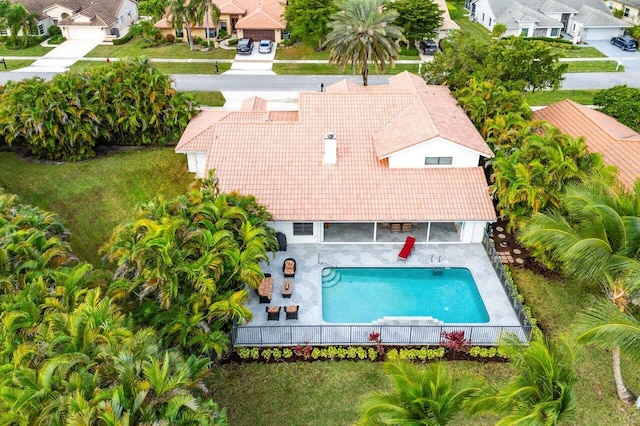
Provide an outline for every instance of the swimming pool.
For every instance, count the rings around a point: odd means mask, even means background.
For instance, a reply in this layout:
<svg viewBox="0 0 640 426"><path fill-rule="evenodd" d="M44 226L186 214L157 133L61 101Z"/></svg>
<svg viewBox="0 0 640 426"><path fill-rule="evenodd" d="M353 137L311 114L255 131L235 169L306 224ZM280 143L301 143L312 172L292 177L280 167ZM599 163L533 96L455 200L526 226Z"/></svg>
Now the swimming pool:
<svg viewBox="0 0 640 426"><path fill-rule="evenodd" d="M489 317L470 270L464 268L324 268L322 272L322 306L323 320L332 323L368 323L386 317L432 317L446 323L485 323L489 321Z"/></svg>

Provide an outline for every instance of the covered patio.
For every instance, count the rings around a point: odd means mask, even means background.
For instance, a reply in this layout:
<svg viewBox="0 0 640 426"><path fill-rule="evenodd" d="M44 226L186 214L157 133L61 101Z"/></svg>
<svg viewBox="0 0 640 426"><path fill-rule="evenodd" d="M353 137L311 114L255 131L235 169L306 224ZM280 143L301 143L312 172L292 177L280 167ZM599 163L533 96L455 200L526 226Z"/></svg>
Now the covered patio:
<svg viewBox="0 0 640 426"><path fill-rule="evenodd" d="M461 242L461 232L462 226L461 222L372 222L368 223L358 222L326 222L323 228L323 243L402 243L409 234L415 238L417 243L446 243Z"/></svg>
<svg viewBox="0 0 640 426"><path fill-rule="evenodd" d="M262 269L274 278L272 299L270 303L259 303L259 296L252 289L249 307L254 315L252 321L237 328L233 334L234 345L281 345L326 342L324 344L367 343L368 332L383 329L387 332L385 340L401 342L408 338L415 344L417 339L423 344L438 344L441 329L467 330L467 336L475 334L474 344L493 344L501 331L510 331L526 339L527 332L506 293L483 244L434 244L417 246L406 263L397 261L397 254L403 244L290 244L287 251L275 252ZM324 321L322 313L322 270L328 266L347 267L464 267L471 271L490 318L489 322L484 324L446 324L442 326L434 326L420 319L405 318L404 321L387 323L377 321L371 324L335 324ZM297 268L290 297L284 298L280 290L285 278L281 269L285 258L295 258ZM285 319L284 313L278 321L267 321L266 306L299 306L298 318L294 320ZM407 333L414 335L407 337Z"/></svg>

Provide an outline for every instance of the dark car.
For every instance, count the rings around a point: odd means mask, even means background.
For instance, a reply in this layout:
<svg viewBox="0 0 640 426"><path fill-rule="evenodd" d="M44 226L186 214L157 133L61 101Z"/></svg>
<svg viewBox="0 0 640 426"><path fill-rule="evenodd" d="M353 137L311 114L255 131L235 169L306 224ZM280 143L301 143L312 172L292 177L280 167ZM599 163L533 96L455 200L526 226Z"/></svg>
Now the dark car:
<svg viewBox="0 0 640 426"><path fill-rule="evenodd" d="M423 53L427 55L434 55L437 51L437 45L435 41L431 39L424 39L420 42L419 46Z"/></svg>
<svg viewBox="0 0 640 426"><path fill-rule="evenodd" d="M238 41L237 48L237 54L245 54L249 55L252 53L253 47L253 40L250 38L243 38Z"/></svg>
<svg viewBox="0 0 640 426"><path fill-rule="evenodd" d="M615 37L611 38L611 44L620 47L624 51L636 51L638 47L638 41L632 37L628 36L624 36L622 37Z"/></svg>

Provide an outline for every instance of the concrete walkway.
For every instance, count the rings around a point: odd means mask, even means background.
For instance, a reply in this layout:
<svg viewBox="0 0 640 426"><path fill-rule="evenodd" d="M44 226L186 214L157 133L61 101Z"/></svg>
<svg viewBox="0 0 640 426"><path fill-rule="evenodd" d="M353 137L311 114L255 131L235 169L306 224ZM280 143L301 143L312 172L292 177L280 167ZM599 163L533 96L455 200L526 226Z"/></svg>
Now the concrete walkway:
<svg viewBox="0 0 640 426"><path fill-rule="evenodd" d="M69 40L62 43L27 67L11 71L15 72L65 72L76 62L81 59L101 43L100 41L90 40Z"/></svg>

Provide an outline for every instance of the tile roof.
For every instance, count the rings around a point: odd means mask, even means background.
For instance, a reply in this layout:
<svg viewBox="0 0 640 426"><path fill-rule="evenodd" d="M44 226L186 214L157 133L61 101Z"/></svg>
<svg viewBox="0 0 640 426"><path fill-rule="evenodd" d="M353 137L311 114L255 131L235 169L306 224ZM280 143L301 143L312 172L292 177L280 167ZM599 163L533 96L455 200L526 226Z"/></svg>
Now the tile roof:
<svg viewBox="0 0 640 426"><path fill-rule="evenodd" d="M109 26L117 21L117 14L123 4L123 0L101 0L100 2L89 0L10 0L14 4L19 3L23 4L27 10L37 13L42 20L48 16L43 11L55 6L59 6L67 8L73 11L74 15L70 17L60 20L59 24L64 25L80 25ZM91 23L74 23L72 18L78 15L81 15L91 19Z"/></svg>
<svg viewBox="0 0 640 426"><path fill-rule="evenodd" d="M451 19L446 2L446 0L434 0L434 3L438 5L440 10L444 13L442 15L442 20L439 30L459 30L460 26L455 22Z"/></svg>
<svg viewBox="0 0 640 426"><path fill-rule="evenodd" d="M285 29L286 25L286 22L282 16L283 12L282 6L278 4L278 5L261 4L258 8L248 12L246 15L238 20L235 27L239 29Z"/></svg>
<svg viewBox="0 0 640 426"><path fill-rule="evenodd" d="M453 99L446 88L436 90L439 100L434 97L432 109L425 109L421 96L413 89L404 93L392 85L394 80L404 87L430 89L422 79L405 75L391 80L391 87L366 88L358 91L331 91L339 87L349 87L345 82L330 86L328 92L304 92L299 95L299 112L235 111L204 111L192 120L176 148L176 152L183 153L208 149L207 170L216 169L222 191L237 191L254 195L281 221L495 221L495 215L483 170L479 167L457 168L389 168L386 159L379 160L375 152L374 138L385 127L400 140L419 123L426 129L435 128L439 120L429 116L434 108L445 105L442 117L448 113L444 96ZM324 136L328 131L336 134L338 148L336 164L323 164ZM397 121L402 114L408 114L418 122ZM466 117L450 127L463 127L470 123ZM486 145L482 150L492 155ZM405 126L404 133L400 131L401 124Z"/></svg>
<svg viewBox="0 0 640 426"><path fill-rule="evenodd" d="M544 119L574 137L584 136L589 151L601 153L606 163L618 167L620 174L620 178L626 186L632 187L634 179L640 178L640 134L607 115L569 100L565 100L539 110L534 113L535 119Z"/></svg>
<svg viewBox="0 0 640 426"><path fill-rule="evenodd" d="M245 111L249 111L258 110L266 111L267 102L265 99L255 96L245 99L242 103L241 110Z"/></svg>

